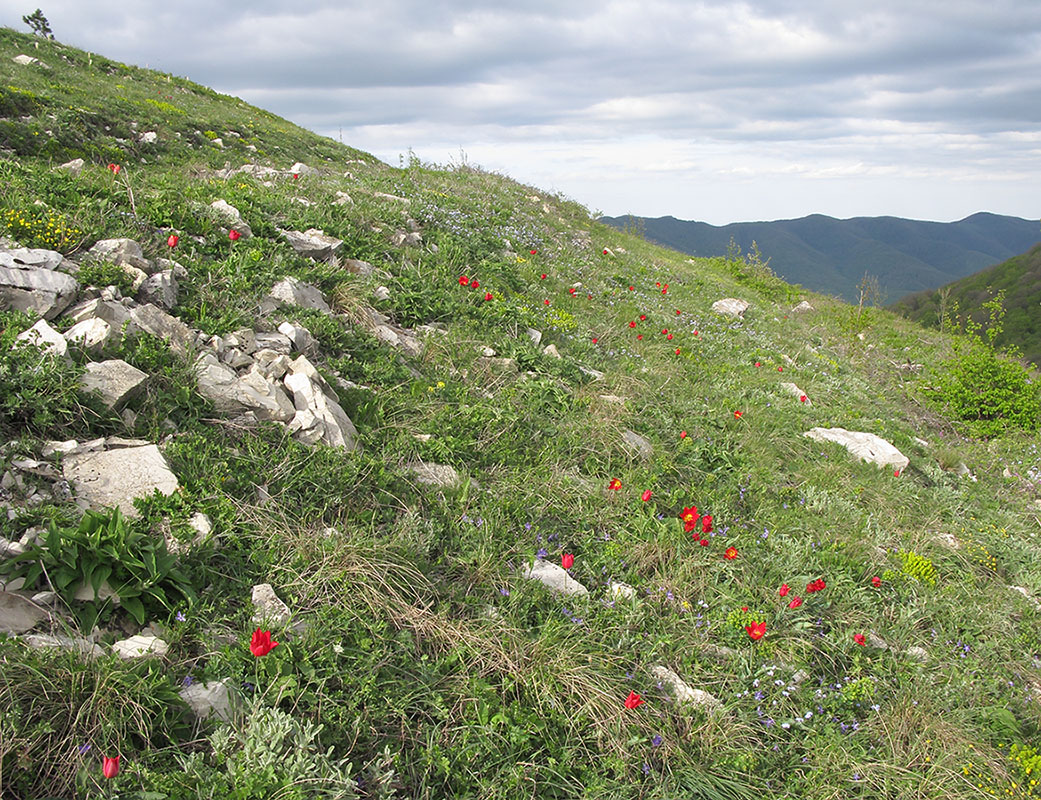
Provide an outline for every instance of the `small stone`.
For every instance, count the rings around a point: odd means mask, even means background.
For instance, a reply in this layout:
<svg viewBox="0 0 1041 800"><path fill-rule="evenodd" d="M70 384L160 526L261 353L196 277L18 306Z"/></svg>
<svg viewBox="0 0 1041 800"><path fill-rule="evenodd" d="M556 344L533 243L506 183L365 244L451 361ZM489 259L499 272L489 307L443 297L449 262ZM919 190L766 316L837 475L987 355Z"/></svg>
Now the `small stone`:
<svg viewBox="0 0 1041 800"><path fill-rule="evenodd" d="M105 651L97 644L87 638L76 638L45 634L29 634L21 637L21 641L33 649L54 648L78 652L82 655L89 658L96 658L105 655Z"/></svg>
<svg viewBox="0 0 1041 800"><path fill-rule="evenodd" d="M622 582L610 581L608 587L609 592L612 598L616 600L629 600L634 598L637 594L636 589L630 585Z"/></svg>
<svg viewBox="0 0 1041 800"><path fill-rule="evenodd" d="M140 515L133 503L134 498L151 495L155 491L168 496L178 489L178 481L155 444L139 447L131 447L92 453L68 454L63 462L64 477L75 488L76 494L94 508L118 506L126 517L135 518Z"/></svg>
<svg viewBox="0 0 1041 800"><path fill-rule="evenodd" d="M287 277L275 285L270 292L270 297L274 300L285 304L314 309L327 313L332 312L320 290L313 286L292 277Z"/></svg>
<svg viewBox="0 0 1041 800"><path fill-rule="evenodd" d="M542 332L536 329L531 328L527 328L526 332L529 338L537 348L540 344L543 336Z"/></svg>
<svg viewBox="0 0 1041 800"><path fill-rule="evenodd" d="M48 324L45 320L40 319L33 326L17 336L15 341L26 341L43 351L60 357L66 355L68 343L62 335Z"/></svg>
<svg viewBox="0 0 1041 800"><path fill-rule="evenodd" d="M31 629L40 622L48 618L48 613L26 598L8 591L0 591L0 632L18 634L23 633ZM6 585L8 589L14 590L14 581L9 581Z"/></svg>
<svg viewBox="0 0 1041 800"><path fill-rule="evenodd" d="M792 315L800 314L814 311L814 307L809 302L804 300L790 310L789 314Z"/></svg>
<svg viewBox="0 0 1041 800"><path fill-rule="evenodd" d="M238 232L242 238L251 238L253 233L249 224L244 221L239 210L222 199L219 199L212 202L210 206L215 217L229 227L229 229Z"/></svg>
<svg viewBox="0 0 1041 800"><path fill-rule="evenodd" d="M60 165L59 169L65 170L74 177L78 177L80 174L85 163L84 159L80 158L77 158Z"/></svg>
<svg viewBox="0 0 1041 800"><path fill-rule="evenodd" d="M236 704L236 697L226 683L222 681L207 682L193 683L179 690L178 694L189 706L195 714L197 719L204 720L212 715L225 722L232 722L233 708Z"/></svg>
<svg viewBox="0 0 1041 800"><path fill-rule="evenodd" d="M549 344L543 349L543 353L548 356L559 359L563 358L554 344Z"/></svg>
<svg viewBox="0 0 1041 800"><path fill-rule="evenodd" d="M283 322L278 328L278 332L284 335L291 341L293 350L303 353L314 353L317 349L317 343L312 334L305 327L288 322Z"/></svg>
<svg viewBox="0 0 1041 800"><path fill-rule="evenodd" d="M147 374L119 358L100 362L91 362L87 364L80 384L83 390L95 392L99 394L106 408L113 410L119 410L145 387L149 379Z"/></svg>
<svg viewBox="0 0 1041 800"><path fill-rule="evenodd" d="M532 565L523 567L521 573L522 577L541 582L551 590L562 594L583 596L588 595L588 589L570 576L568 572L559 565L536 558Z"/></svg>
<svg viewBox="0 0 1041 800"><path fill-rule="evenodd" d="M123 640L118 641L112 644L112 650L120 658L126 660L138 658L155 656L162 657L166 655L169 649L169 644L159 637L148 635L135 635Z"/></svg>
<svg viewBox="0 0 1041 800"><path fill-rule="evenodd" d="M452 466L426 462L416 462L409 465L409 468L413 473L420 484L436 486L440 488L453 489L458 488L462 483L462 478Z"/></svg>
<svg viewBox="0 0 1041 800"><path fill-rule="evenodd" d="M623 443L636 452L643 460L648 461L653 457L654 450L652 444L644 437L630 430L625 430L622 434Z"/></svg>
<svg viewBox="0 0 1041 800"><path fill-rule="evenodd" d="M733 316L741 318L745 312L749 307L749 303L743 300L732 298L726 298L714 302L712 306L713 311L720 314Z"/></svg>
<svg viewBox="0 0 1041 800"><path fill-rule="evenodd" d="M252 603L255 609L253 620L254 624L262 627L266 625L281 627L288 623L292 615L288 606L278 597L270 584L265 583L252 586Z"/></svg>
<svg viewBox="0 0 1041 800"><path fill-rule="evenodd" d="M673 671L662 665L656 665L649 668L650 675L667 687L675 703L680 704L690 704L711 714L722 709L722 703L711 694L703 690L693 688L686 683Z"/></svg>
<svg viewBox="0 0 1041 800"><path fill-rule="evenodd" d="M152 144L156 142L158 138L157 132L153 131L148 131L140 134L138 141L144 144Z"/></svg>
<svg viewBox="0 0 1041 800"><path fill-rule="evenodd" d="M928 651L924 648L919 646L915 646L908 648L904 653L910 658L921 663L928 661L929 655Z"/></svg>
<svg viewBox="0 0 1041 800"><path fill-rule="evenodd" d="M384 286L379 286L374 291L374 296L377 301L386 301L390 299L391 293L388 287Z"/></svg>
<svg viewBox="0 0 1041 800"><path fill-rule="evenodd" d="M97 318L90 318L77 323L67 330L63 335L68 344L74 344L88 351L96 351L101 349L115 338L116 334L111 325L103 319Z"/></svg>
<svg viewBox="0 0 1041 800"><path fill-rule="evenodd" d="M786 382L780 383L780 388L797 399L801 400L804 396L806 398L803 404L809 406L813 404L806 393L794 383Z"/></svg>

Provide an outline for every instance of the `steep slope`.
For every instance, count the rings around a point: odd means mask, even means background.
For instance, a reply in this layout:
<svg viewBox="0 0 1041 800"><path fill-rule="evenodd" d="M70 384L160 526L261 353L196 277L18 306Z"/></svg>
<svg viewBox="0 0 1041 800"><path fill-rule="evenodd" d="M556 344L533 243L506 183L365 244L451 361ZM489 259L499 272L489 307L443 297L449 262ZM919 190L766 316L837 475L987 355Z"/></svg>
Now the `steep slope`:
<svg viewBox="0 0 1041 800"><path fill-rule="evenodd" d="M413 164L399 170L191 83L0 29L4 151L0 164L0 424L0 578L0 793L5 797L409 797L977 798L982 791L1029 797L1041 715L1037 700L1041 579L1035 543L1041 462L1034 433L973 442L928 399L953 340L877 308L859 309L794 288L741 260L689 258L594 222L585 208L480 169ZM893 444L880 469L829 440L839 427Z"/></svg>
<svg viewBox="0 0 1041 800"><path fill-rule="evenodd" d="M1020 349L1027 360L1041 365L1041 244L1026 252L934 291L921 292L904 298L893 305L893 310L925 325L938 326L942 303L950 320L955 321L960 317L970 317L980 324L987 324L988 312L981 306L1000 292L1004 293L1004 309L1003 332L994 342L1000 347L1014 346Z"/></svg>
<svg viewBox="0 0 1041 800"><path fill-rule="evenodd" d="M775 272L784 279L816 291L856 300L857 286L865 274L874 275L889 298L898 297L911 292L934 288L971 273L1033 245L1041 236L1034 221L979 212L952 224L883 217L840 220L821 215L769 222L736 223L720 227L667 217L653 219L634 217L602 218L605 223L621 228L638 228L655 242L701 257L726 255L731 238L743 252L755 241Z"/></svg>

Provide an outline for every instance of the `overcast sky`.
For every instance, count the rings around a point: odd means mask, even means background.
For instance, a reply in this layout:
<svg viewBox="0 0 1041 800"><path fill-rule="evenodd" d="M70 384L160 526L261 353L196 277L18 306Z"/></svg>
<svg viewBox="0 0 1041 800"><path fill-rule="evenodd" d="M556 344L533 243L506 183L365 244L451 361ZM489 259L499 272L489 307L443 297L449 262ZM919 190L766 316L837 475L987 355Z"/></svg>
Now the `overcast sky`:
<svg viewBox="0 0 1041 800"><path fill-rule="evenodd" d="M607 214L671 215L715 224L827 214L834 216L887 215L949 221L983 210L1031 218L1041 217L1041 0L598 0L262 0L237 4L200 0L39 0L59 40L120 60L181 75L266 108L316 132L339 138L396 165L410 147L422 160L445 164L463 160L571 198ZM0 0L0 23L22 30L35 0Z"/></svg>

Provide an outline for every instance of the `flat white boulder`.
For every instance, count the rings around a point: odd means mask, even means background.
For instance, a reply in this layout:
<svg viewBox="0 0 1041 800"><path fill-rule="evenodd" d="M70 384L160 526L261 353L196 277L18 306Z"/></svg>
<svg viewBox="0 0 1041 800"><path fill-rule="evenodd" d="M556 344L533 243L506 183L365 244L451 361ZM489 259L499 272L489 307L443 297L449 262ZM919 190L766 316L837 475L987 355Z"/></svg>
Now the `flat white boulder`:
<svg viewBox="0 0 1041 800"><path fill-rule="evenodd" d="M337 254L343 245L343 241L331 236L327 235L321 230L312 228L304 232L297 231L283 230L282 234L297 254L317 260L326 260Z"/></svg>
<svg viewBox="0 0 1041 800"><path fill-rule="evenodd" d="M181 689L178 694L189 706L199 720L204 720L213 715L226 722L231 722L234 700L234 696L228 686L222 681L194 683Z"/></svg>
<svg viewBox="0 0 1041 800"><path fill-rule="evenodd" d="M80 288L76 280L63 272L56 271L56 267L66 262L62 255L54 251L20 248L14 249L0 248L0 303L6 303L11 310L35 312L46 319L53 319L69 306Z"/></svg>
<svg viewBox="0 0 1041 800"><path fill-rule="evenodd" d="M796 306L792 308L789 314L799 314L814 311L814 307L807 301L804 300Z"/></svg>
<svg viewBox="0 0 1041 800"><path fill-rule="evenodd" d="M178 481L155 444L67 455L62 463L64 478L75 488L76 494L94 508L119 507L126 518L137 518L139 514L133 503L134 498L150 496L155 490L168 496L178 489Z"/></svg>
<svg viewBox="0 0 1041 800"><path fill-rule="evenodd" d="M663 665L656 665L649 668L649 674L667 688L675 703L680 704L690 704L711 714L722 709L722 703L708 692L691 687L674 672Z"/></svg>
<svg viewBox="0 0 1041 800"><path fill-rule="evenodd" d="M212 202L210 206L216 218L228 225L231 230L235 230L244 238L249 238L253 236L252 231L248 223L244 221L239 210L222 199L219 199Z"/></svg>
<svg viewBox="0 0 1041 800"><path fill-rule="evenodd" d="M452 489L461 485L462 479L458 472L451 466L427 462L416 462L409 465L409 468L413 473L420 484L430 485Z"/></svg>
<svg viewBox="0 0 1041 800"><path fill-rule="evenodd" d="M35 649L53 648L77 652L84 656L91 657L99 657L104 655L105 651L95 643L88 639L45 634L28 634L20 639L29 647Z"/></svg>
<svg viewBox="0 0 1041 800"><path fill-rule="evenodd" d="M812 405L812 401L809 399L807 394L799 387L795 384L790 382L784 382L780 384L780 388L797 399L801 400L801 398L806 397L804 404L807 405Z"/></svg>
<svg viewBox="0 0 1041 800"><path fill-rule="evenodd" d="M717 313L731 316L742 317L745 312L749 307L749 302L734 298L726 298L714 302L712 306L712 310Z"/></svg>
<svg viewBox="0 0 1041 800"><path fill-rule="evenodd" d="M269 297L284 304L313 309L328 313L332 312L320 290L316 287L292 277L287 277L274 285L270 293Z"/></svg>
<svg viewBox="0 0 1041 800"><path fill-rule="evenodd" d="M48 618L49 614L31 601L20 595L0 590L0 632L19 634L29 630L42 621Z"/></svg>
<svg viewBox="0 0 1041 800"><path fill-rule="evenodd" d="M150 377L142 371L120 359L111 359L101 362L91 362L87 364L80 384L83 390L97 392L108 409L118 410L143 389Z"/></svg>
<svg viewBox="0 0 1041 800"><path fill-rule="evenodd" d="M889 467L902 471L909 465L909 459L889 442L871 433L850 431L842 428L824 428L816 427L804 433L805 436L816 441L831 442L844 446L851 454L880 468Z"/></svg>
<svg viewBox="0 0 1041 800"><path fill-rule="evenodd" d="M114 653L120 658L125 660L153 656L165 656L169 649L168 643L157 637L149 635L135 635L123 640L115 642L111 646Z"/></svg>
<svg viewBox="0 0 1041 800"><path fill-rule="evenodd" d="M588 595L588 589L570 576L568 572L558 565L536 557L532 565L523 567L521 571L522 577L540 582L552 590L563 594L583 596Z"/></svg>

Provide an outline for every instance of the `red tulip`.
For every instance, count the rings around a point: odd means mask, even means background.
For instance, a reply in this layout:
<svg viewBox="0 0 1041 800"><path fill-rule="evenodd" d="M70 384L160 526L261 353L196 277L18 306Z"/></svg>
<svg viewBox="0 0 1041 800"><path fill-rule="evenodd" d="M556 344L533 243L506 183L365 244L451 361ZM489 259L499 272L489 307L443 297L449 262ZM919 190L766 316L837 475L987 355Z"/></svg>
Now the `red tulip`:
<svg viewBox="0 0 1041 800"><path fill-rule="evenodd" d="M641 496L642 502L646 502L650 500L652 495L652 491L648 489L643 492Z"/></svg>
<svg viewBox="0 0 1041 800"><path fill-rule="evenodd" d="M788 607L791 609L796 609L803 604L803 600L800 596L796 596L789 602Z"/></svg>
<svg viewBox="0 0 1041 800"><path fill-rule="evenodd" d="M459 284L462 286L469 286L469 277L465 275L461 275L458 280Z"/></svg>
<svg viewBox="0 0 1041 800"><path fill-rule="evenodd" d="M592 337L592 343L595 344L598 342L598 338L596 337Z"/></svg>
<svg viewBox="0 0 1041 800"><path fill-rule="evenodd" d="M682 349L678 348L675 351L676 356L681 354L681 350Z"/></svg>
<svg viewBox="0 0 1041 800"><path fill-rule="evenodd" d="M663 334L661 335L665 335L669 332L668 331L667 329L662 329L661 333Z"/></svg>
<svg viewBox="0 0 1041 800"><path fill-rule="evenodd" d="M735 419L739 419L743 416L743 412L738 410L739 411L734 411L734 415Z"/></svg>
<svg viewBox="0 0 1041 800"><path fill-rule="evenodd" d="M231 229L228 234L230 241L236 241L242 236L237 230Z"/></svg>
<svg viewBox="0 0 1041 800"><path fill-rule="evenodd" d="M104 756L102 770L103 776L107 779L112 779L118 774L119 769L120 755L113 757Z"/></svg>
<svg viewBox="0 0 1041 800"><path fill-rule="evenodd" d="M298 180L299 176L298 172L293 174L293 179L296 180Z"/></svg>
<svg viewBox="0 0 1041 800"><path fill-rule="evenodd" d="M758 368L759 367L761 367L761 363L757 361L754 366Z"/></svg>
<svg viewBox="0 0 1041 800"><path fill-rule="evenodd" d="M593 299L593 297L592 293L589 293L587 296L589 300Z"/></svg>
<svg viewBox="0 0 1041 800"><path fill-rule="evenodd" d="M741 610L744 612L746 612L748 611L748 607L747 606L743 606Z"/></svg>
<svg viewBox="0 0 1041 800"><path fill-rule="evenodd" d="M900 472L901 471L898 470L894 471L894 477L900 477Z"/></svg>
<svg viewBox="0 0 1041 800"><path fill-rule="evenodd" d="M561 558L561 562L563 569L567 570L571 568L574 562L574 558L573 554L567 553L562 553Z"/></svg>
<svg viewBox="0 0 1041 800"><path fill-rule="evenodd" d="M807 396L803 393L800 397L800 402L805 403L807 402Z"/></svg>
<svg viewBox="0 0 1041 800"><path fill-rule="evenodd" d="M712 533L713 529L713 519L712 515L704 515L702 518L702 533L707 534Z"/></svg>
<svg viewBox="0 0 1041 800"><path fill-rule="evenodd" d="M492 293L488 292L487 292L484 297L485 301L490 301L494 298L493 297Z"/></svg>
<svg viewBox="0 0 1041 800"><path fill-rule="evenodd" d="M173 234L168 237L167 243L168 247L173 248L177 246L179 242L179 237Z"/></svg>
<svg viewBox="0 0 1041 800"><path fill-rule="evenodd" d="M471 280L471 288L477 289L480 285L479 281L476 278Z"/></svg>
<svg viewBox="0 0 1041 800"><path fill-rule="evenodd" d="M537 250L535 249L531 249L530 252L531 255L535 255L537 254Z"/></svg>
<svg viewBox="0 0 1041 800"><path fill-rule="evenodd" d="M697 330L696 329L693 333L693 334L696 338L699 334L699 331Z"/></svg>
<svg viewBox="0 0 1041 800"><path fill-rule="evenodd" d="M806 589L806 593L813 593L821 591L826 588L826 582L822 579L817 579L807 584Z"/></svg>
<svg viewBox="0 0 1041 800"><path fill-rule="evenodd" d="M881 585L881 578L878 576L873 576L871 579L872 586L878 589Z"/></svg>
<svg viewBox="0 0 1041 800"><path fill-rule="evenodd" d="M726 549L724 553L724 558L728 560L735 560L738 556L738 552L735 547L731 546Z"/></svg>
<svg viewBox="0 0 1041 800"><path fill-rule="evenodd" d="M629 291L634 291L634 286L631 285L628 287Z"/></svg>
<svg viewBox="0 0 1041 800"><path fill-rule="evenodd" d="M637 338L638 340L642 340L643 336L642 334L638 334Z"/></svg>
<svg viewBox="0 0 1041 800"><path fill-rule="evenodd" d="M783 598L789 594L790 590L789 586L785 583L780 586L779 592L779 596Z"/></svg>
<svg viewBox="0 0 1041 800"><path fill-rule="evenodd" d="M671 333L666 336L667 340L672 340L673 338L673 333L672 335Z"/></svg>
<svg viewBox="0 0 1041 800"><path fill-rule="evenodd" d="M783 372L783 367L781 366L779 366L777 370L779 372Z"/></svg>
<svg viewBox="0 0 1041 800"><path fill-rule="evenodd" d="M610 481L608 488L609 490L616 491L620 490L622 487L620 480L615 478Z"/></svg>
<svg viewBox="0 0 1041 800"><path fill-rule="evenodd" d="M576 292L576 289L572 287L572 288L569 289L569 293L571 296L575 296Z"/></svg>
<svg viewBox="0 0 1041 800"><path fill-rule="evenodd" d="M261 657L266 655L272 651L280 643L271 641L271 635L270 631L263 631L258 627L253 634L250 643L250 651L256 657Z"/></svg>
<svg viewBox="0 0 1041 800"><path fill-rule="evenodd" d="M624 707L627 709L635 709L646 702L636 693L631 690L624 702Z"/></svg>
<svg viewBox="0 0 1041 800"><path fill-rule="evenodd" d="M759 640L765 635L766 627L765 621L763 622L754 622L750 625L744 627L752 640Z"/></svg>
<svg viewBox="0 0 1041 800"><path fill-rule="evenodd" d="M543 280L545 280L547 276L545 273L542 273L540 277Z"/></svg>
<svg viewBox="0 0 1041 800"><path fill-rule="evenodd" d="M680 434L680 438L683 439L687 437L687 432L685 431L681 431Z"/></svg>
<svg viewBox="0 0 1041 800"><path fill-rule="evenodd" d="M681 310L677 309L676 308L675 313L677 316L681 315Z"/></svg>
<svg viewBox="0 0 1041 800"><path fill-rule="evenodd" d="M603 255L607 255L608 254L608 250L605 248L602 252Z"/></svg>
<svg viewBox="0 0 1041 800"><path fill-rule="evenodd" d="M862 634L854 634L853 638L856 643L861 646L866 646L865 636Z"/></svg>
<svg viewBox="0 0 1041 800"><path fill-rule="evenodd" d="M120 165L113 163L108 163L107 168L114 174L118 174L121 168Z"/></svg>
<svg viewBox="0 0 1041 800"><path fill-rule="evenodd" d="M639 318L641 321L645 321L647 317L646 316L645 314L641 314Z"/></svg>
<svg viewBox="0 0 1041 800"><path fill-rule="evenodd" d="M547 299L544 300L544 305L547 306L551 305L550 304L550 301Z"/></svg>
<svg viewBox="0 0 1041 800"><path fill-rule="evenodd" d="M699 542L700 546L706 547L709 546L710 542L708 540L702 539Z"/></svg>
<svg viewBox="0 0 1041 800"><path fill-rule="evenodd" d="M631 321L629 324L630 329L631 328L635 328L636 327L636 323L635 321Z"/></svg>

